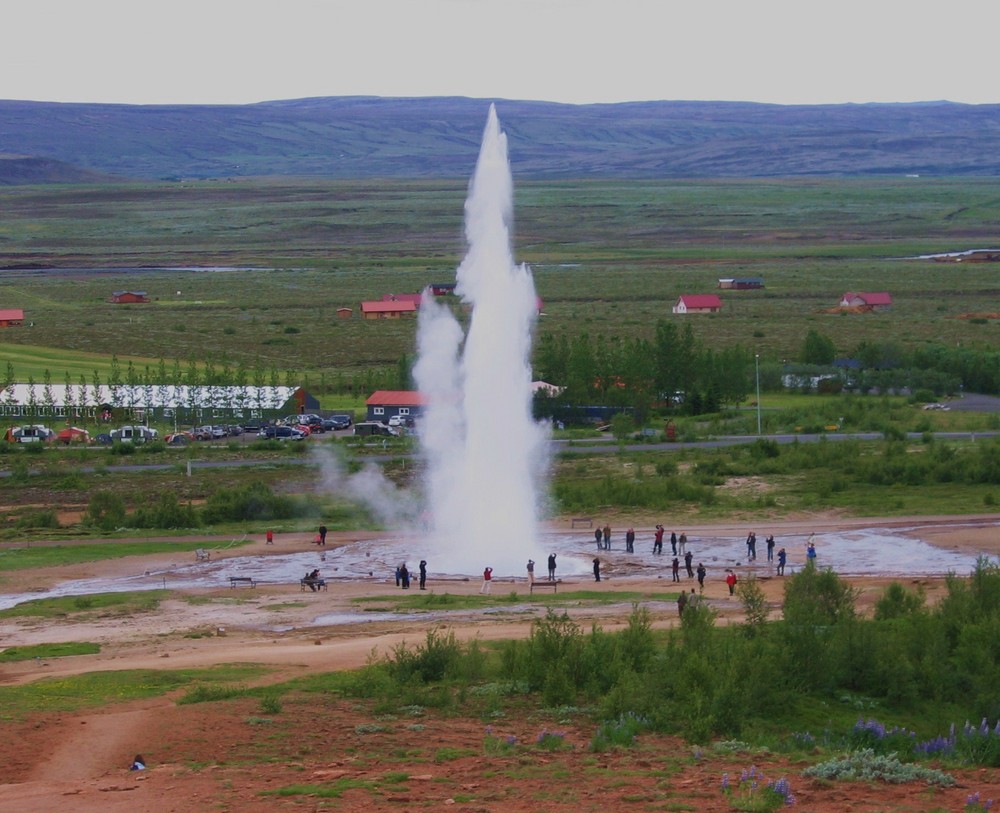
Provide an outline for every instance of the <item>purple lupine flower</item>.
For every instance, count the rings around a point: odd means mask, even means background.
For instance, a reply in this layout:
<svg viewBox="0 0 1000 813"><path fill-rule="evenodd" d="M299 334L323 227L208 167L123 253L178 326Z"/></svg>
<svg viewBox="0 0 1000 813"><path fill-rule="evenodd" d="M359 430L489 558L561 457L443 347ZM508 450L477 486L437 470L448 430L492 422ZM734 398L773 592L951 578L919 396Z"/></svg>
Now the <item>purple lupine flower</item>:
<svg viewBox="0 0 1000 813"><path fill-rule="evenodd" d="M729 774L725 772L722 776L721 784L721 788L723 792L728 791L730 786L729 779Z"/></svg>

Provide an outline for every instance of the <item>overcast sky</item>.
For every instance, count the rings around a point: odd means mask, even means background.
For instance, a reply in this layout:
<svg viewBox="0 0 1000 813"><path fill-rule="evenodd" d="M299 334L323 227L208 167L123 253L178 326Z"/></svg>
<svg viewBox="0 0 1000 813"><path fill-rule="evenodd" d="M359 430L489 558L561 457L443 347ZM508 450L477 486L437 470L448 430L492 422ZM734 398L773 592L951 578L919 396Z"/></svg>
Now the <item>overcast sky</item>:
<svg viewBox="0 0 1000 813"><path fill-rule="evenodd" d="M61 0L18 0L4 4L0 20L4 33L0 50L0 98L50 101L137 103L234 103L338 95L417 96L457 95L490 99L528 99L580 103L643 100L741 100L778 103L904 102L942 100L973 103L1000 103L1000 69L991 43L1000 23L1000 4L994 0L954 0L926 4L908 0L523 0Z"/></svg>

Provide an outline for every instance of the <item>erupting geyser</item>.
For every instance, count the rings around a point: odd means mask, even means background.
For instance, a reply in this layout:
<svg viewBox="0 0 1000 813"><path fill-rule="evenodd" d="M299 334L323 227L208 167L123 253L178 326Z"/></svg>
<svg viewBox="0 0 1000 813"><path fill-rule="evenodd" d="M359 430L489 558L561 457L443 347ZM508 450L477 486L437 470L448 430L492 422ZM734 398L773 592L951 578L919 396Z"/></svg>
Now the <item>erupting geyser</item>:
<svg viewBox="0 0 1000 813"><path fill-rule="evenodd" d="M427 466L426 497L435 570L476 574L489 564L500 575L523 575L528 557L536 560L536 572L544 577L546 552L539 549L538 530L543 476L547 467L545 452L546 428L532 419L530 349L538 303L529 267L514 264L510 243L513 191L505 134L501 132L495 110L491 105L477 164L465 206L465 228L469 251L457 271L456 293L472 308L466 334L448 309L425 294L418 328L418 360L413 374L426 402L421 431L421 445Z"/></svg>

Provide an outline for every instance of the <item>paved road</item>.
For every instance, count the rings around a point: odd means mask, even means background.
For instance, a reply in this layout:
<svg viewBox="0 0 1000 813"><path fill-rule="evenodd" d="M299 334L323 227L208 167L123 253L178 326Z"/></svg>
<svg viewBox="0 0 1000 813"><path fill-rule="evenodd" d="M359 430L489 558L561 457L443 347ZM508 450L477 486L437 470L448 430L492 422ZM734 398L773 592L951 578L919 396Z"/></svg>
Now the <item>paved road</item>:
<svg viewBox="0 0 1000 813"><path fill-rule="evenodd" d="M704 441L637 444L624 446L626 452L675 451L692 448L710 449L749 444L757 440L757 436L724 436ZM554 454L612 454L620 452L621 446L610 437L582 440L552 440ZM822 440L833 442L848 440L876 441L883 438L883 433L862 433L776 434L761 437L782 444L818 442ZM236 468L266 465L272 466L315 465L315 461L307 457L283 460L267 460L185 461L191 470ZM99 467L103 471L118 473L155 471L175 469L179 462L165 463L129 464ZM974 440L999 436L1000 432L938 432L933 437L942 440ZM385 462L414 453L364 455L366 461ZM94 473L98 467L83 466L76 470L82 473ZM909 440L921 440L925 433L906 433ZM0 478L12 476L9 470L0 470Z"/></svg>

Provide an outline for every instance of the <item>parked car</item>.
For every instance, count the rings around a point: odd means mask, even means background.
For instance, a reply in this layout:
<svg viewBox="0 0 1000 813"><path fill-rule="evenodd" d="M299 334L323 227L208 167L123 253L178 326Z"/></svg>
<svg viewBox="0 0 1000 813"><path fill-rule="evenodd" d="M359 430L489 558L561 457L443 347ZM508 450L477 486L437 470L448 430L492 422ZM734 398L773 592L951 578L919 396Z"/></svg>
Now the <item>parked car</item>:
<svg viewBox="0 0 1000 813"><path fill-rule="evenodd" d="M212 435L212 438L216 440L224 439L228 434L228 433L225 427L221 425L214 425L209 427Z"/></svg>
<svg viewBox="0 0 1000 813"><path fill-rule="evenodd" d="M306 436L304 432L294 427L277 425L275 426L267 426L261 429L258 433L259 438L267 439L288 440L303 440Z"/></svg>
<svg viewBox="0 0 1000 813"><path fill-rule="evenodd" d="M414 419L407 415L398 415L398 414L390 417L387 424L391 427L414 427Z"/></svg>
<svg viewBox="0 0 1000 813"><path fill-rule="evenodd" d="M9 428L4 438L9 442L22 443L34 443L51 441L55 439L56 433L51 429L43 425L26 425Z"/></svg>
<svg viewBox="0 0 1000 813"><path fill-rule="evenodd" d="M324 420L324 425L330 430L341 430L349 428L353 423L352 418L348 415L334 415Z"/></svg>
<svg viewBox="0 0 1000 813"><path fill-rule="evenodd" d="M133 425L111 430L110 434L112 441L116 441L128 443L141 443L154 441L158 438L158 434L157 430L141 425Z"/></svg>
<svg viewBox="0 0 1000 813"><path fill-rule="evenodd" d="M213 439L212 426L202 426L200 427L195 427L190 430L190 434L197 440L204 441L208 441Z"/></svg>
<svg viewBox="0 0 1000 813"><path fill-rule="evenodd" d="M393 428L383 423L373 421L359 423L354 426L354 434L358 436L370 436L374 435L389 436L395 436L397 433Z"/></svg>
<svg viewBox="0 0 1000 813"><path fill-rule="evenodd" d="M259 420L255 419L251 419L241 424L241 429L243 433L258 433L266 424Z"/></svg>

